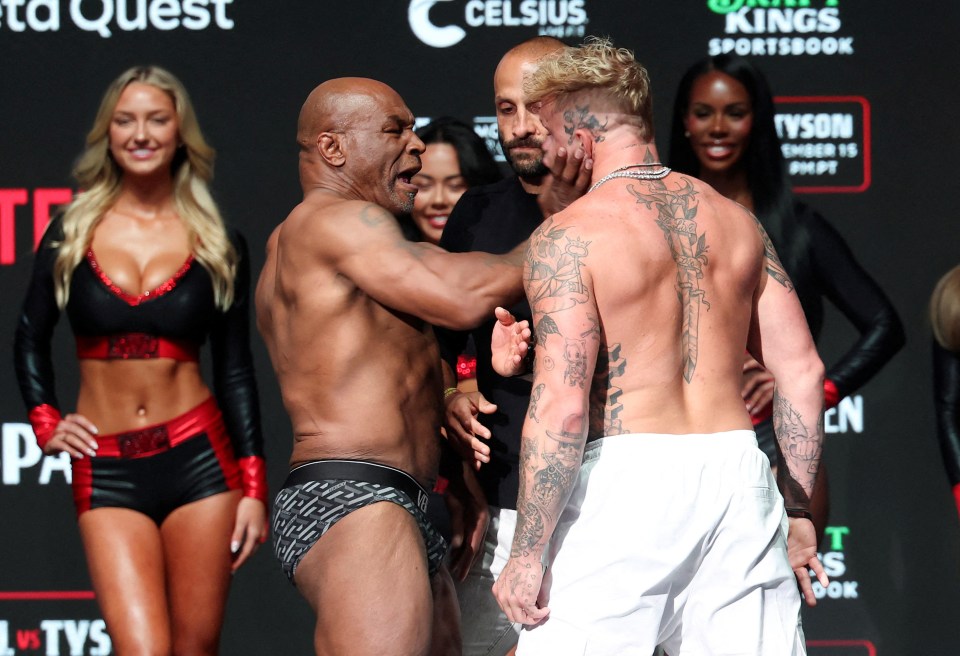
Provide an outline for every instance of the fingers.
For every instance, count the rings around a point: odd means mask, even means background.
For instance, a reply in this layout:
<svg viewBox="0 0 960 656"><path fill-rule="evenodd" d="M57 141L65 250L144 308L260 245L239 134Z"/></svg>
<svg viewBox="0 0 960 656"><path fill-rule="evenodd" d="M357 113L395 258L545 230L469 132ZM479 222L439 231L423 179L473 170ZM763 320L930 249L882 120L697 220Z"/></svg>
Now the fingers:
<svg viewBox="0 0 960 656"><path fill-rule="evenodd" d="M514 324L516 320L510 312L504 308L497 306L494 311L496 317L500 323L506 326L510 326Z"/></svg>
<svg viewBox="0 0 960 656"><path fill-rule="evenodd" d="M240 568L265 540L267 536L266 513L265 505L261 501L247 497L243 497L238 504L235 524L231 539L230 549L233 559L230 571L235 572Z"/></svg>
<svg viewBox="0 0 960 656"><path fill-rule="evenodd" d="M771 381L753 386L748 393L744 395L744 401L749 412L759 411L767 407L772 401L774 383Z"/></svg>
<svg viewBox="0 0 960 656"><path fill-rule="evenodd" d="M808 606L812 607L816 605L816 599L812 587L811 579L805 566L794 570L799 586L801 595Z"/></svg>
<svg viewBox="0 0 960 656"><path fill-rule="evenodd" d="M813 570L818 581L822 586L826 588L830 582L822 564L815 555L808 564L809 568Z"/></svg>
<svg viewBox="0 0 960 656"><path fill-rule="evenodd" d="M70 413L61 419L55 428L53 436L46 446L45 451L49 456L65 450L73 459L81 459L84 454L92 457L96 455L98 444L94 436L98 433L97 427L88 419L84 416L76 413Z"/></svg>

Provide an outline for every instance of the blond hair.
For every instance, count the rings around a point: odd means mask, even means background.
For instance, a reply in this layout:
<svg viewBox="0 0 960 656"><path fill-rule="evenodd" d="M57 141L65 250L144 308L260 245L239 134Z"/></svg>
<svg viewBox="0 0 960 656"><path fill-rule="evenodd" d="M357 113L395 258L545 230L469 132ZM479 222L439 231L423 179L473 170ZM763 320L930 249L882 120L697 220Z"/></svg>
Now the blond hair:
<svg viewBox="0 0 960 656"><path fill-rule="evenodd" d="M637 62L632 51L622 48L615 48L608 38L590 37L580 47L568 47L540 60L537 70L524 80L524 92L531 103L547 100L555 101L560 108L569 105L574 96L588 94L601 104L601 108L623 115L620 121L638 126L644 141L651 141L654 136L652 105L649 76L645 68Z"/></svg>
<svg viewBox="0 0 960 656"><path fill-rule="evenodd" d="M176 77L162 68L150 66L129 68L111 83L102 100L92 128L86 137L86 147L72 172L83 190L66 209L63 218L64 239L54 245L59 249L54 266L54 282L57 301L62 310L68 302L71 278L90 246L94 229L119 196L122 184L122 172L110 153L109 132L114 110L124 89L131 83L138 82L156 87L171 96L176 111L182 145L172 163L175 209L187 230L194 258L210 273L217 307L224 310L232 304L238 254L230 242L221 216L208 187L213 175L214 150L204 139L186 89Z"/></svg>
<svg viewBox="0 0 960 656"><path fill-rule="evenodd" d="M949 351L960 354L960 266L956 266L942 277L936 285L932 294L930 304L930 317L934 336L938 343Z"/></svg>

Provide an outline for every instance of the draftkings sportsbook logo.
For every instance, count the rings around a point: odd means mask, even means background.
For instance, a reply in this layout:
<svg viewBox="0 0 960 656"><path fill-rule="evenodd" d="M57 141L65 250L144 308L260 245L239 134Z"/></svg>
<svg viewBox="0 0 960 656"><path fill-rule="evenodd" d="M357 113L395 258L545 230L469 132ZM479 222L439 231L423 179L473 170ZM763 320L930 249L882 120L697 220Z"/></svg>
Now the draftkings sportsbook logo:
<svg viewBox="0 0 960 656"><path fill-rule="evenodd" d="M408 10L408 21L415 36L427 45L436 48L446 48L456 45L466 37L469 28L492 27L514 27L537 28L537 34L560 38L583 37L588 18L585 6L587 0L469 0L465 2L458 0L411 0Z"/></svg>
<svg viewBox="0 0 960 656"><path fill-rule="evenodd" d="M724 36L708 39L708 51L711 56L733 52L742 56L829 56L854 54L854 38L841 34L842 24L838 0L706 0L707 9L724 18Z"/></svg>

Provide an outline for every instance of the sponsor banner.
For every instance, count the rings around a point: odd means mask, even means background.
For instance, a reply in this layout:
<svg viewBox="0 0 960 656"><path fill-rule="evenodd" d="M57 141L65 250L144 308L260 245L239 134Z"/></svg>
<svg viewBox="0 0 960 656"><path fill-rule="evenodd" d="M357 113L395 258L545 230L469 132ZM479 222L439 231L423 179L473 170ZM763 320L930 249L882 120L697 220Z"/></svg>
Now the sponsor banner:
<svg viewBox="0 0 960 656"><path fill-rule="evenodd" d="M859 581L853 578L846 557L846 551L851 539L851 529L847 526L827 526L824 530L824 536L822 546L823 550L818 556L830 581L826 587L820 584L811 570L811 574L813 591L819 603L837 600L858 600L860 595Z"/></svg>
<svg viewBox="0 0 960 656"><path fill-rule="evenodd" d="M877 651L875 646L872 642L865 640L808 640L806 644L808 656L877 656Z"/></svg>
<svg viewBox="0 0 960 656"><path fill-rule="evenodd" d="M16 239L19 232L26 230L31 231L34 249L39 242L54 210L57 206L71 202L74 192L68 188L0 188L0 266L15 264L17 255ZM0 0L0 6L4 5L4 0Z"/></svg>
<svg viewBox="0 0 960 656"><path fill-rule="evenodd" d="M529 36L546 35L561 38L585 37L585 26L589 21L585 0L411 0L408 9L408 23L413 34L423 43L434 48L448 48L463 42L473 31L485 29L525 29Z"/></svg>
<svg viewBox="0 0 960 656"><path fill-rule="evenodd" d="M211 29L230 30L235 27L229 13L235 0L1 0L0 5L0 38L9 38L18 34L56 32L70 28L98 34L101 38L108 38L117 32L170 31L181 29L196 31Z"/></svg>
<svg viewBox="0 0 960 656"><path fill-rule="evenodd" d="M830 409L825 412L824 421L825 434L843 434L852 433L861 434L864 430L864 410L863 397L859 395L843 398L836 407Z"/></svg>
<svg viewBox="0 0 960 656"><path fill-rule="evenodd" d="M93 591L0 591L0 656L106 656L112 653L112 643L95 602Z"/></svg>
<svg viewBox="0 0 960 656"><path fill-rule="evenodd" d="M498 124L495 116L475 116L472 120L474 132L482 138L487 148L497 162L506 162L499 138ZM418 129L430 123L434 119L431 117L416 117L414 128Z"/></svg>
<svg viewBox="0 0 960 656"><path fill-rule="evenodd" d="M40 485L70 485L72 481L72 470L69 454L62 452L54 456L45 456L37 444L34 432L28 423L3 423L0 432L0 483L4 486L14 486L23 484Z"/></svg>
<svg viewBox="0 0 960 656"><path fill-rule="evenodd" d="M748 57L773 56L846 56L855 54L853 37L844 33L839 0L707 0L705 7L723 22L719 30L723 34L708 39L708 54L713 55L732 53Z"/></svg>
<svg viewBox="0 0 960 656"><path fill-rule="evenodd" d="M789 175L795 191L802 193L857 193L865 191L871 185L871 139L870 104L865 98L858 96L784 96L775 98L777 110L775 121Z"/></svg>

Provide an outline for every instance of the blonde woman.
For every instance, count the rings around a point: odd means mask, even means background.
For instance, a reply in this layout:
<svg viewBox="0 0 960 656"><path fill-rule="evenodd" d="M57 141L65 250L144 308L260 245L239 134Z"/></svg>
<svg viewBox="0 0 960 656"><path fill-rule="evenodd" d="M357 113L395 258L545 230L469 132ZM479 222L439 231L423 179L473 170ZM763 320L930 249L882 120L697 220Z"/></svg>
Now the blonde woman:
<svg viewBox="0 0 960 656"><path fill-rule="evenodd" d="M934 389L938 434L942 455L957 507L960 513L960 265L941 277L932 294L930 311L934 338L933 351Z"/></svg>
<svg viewBox="0 0 960 656"><path fill-rule="evenodd" d="M155 67L137 67L126 71L109 86L74 173L83 192L48 228L36 254L33 273L16 334L15 357L18 379L40 447L48 455L68 452L73 461L73 491L80 531L96 595L118 654L216 654L230 577L265 538L266 488L257 394L249 344L248 305L249 263L243 238L226 230L209 190L214 153L204 140L185 88L171 73ZM65 310L76 338L81 378L75 412L62 412L56 397L50 346L53 330L61 312ZM198 355L201 344L210 339L215 397L201 378Z"/></svg>

